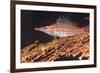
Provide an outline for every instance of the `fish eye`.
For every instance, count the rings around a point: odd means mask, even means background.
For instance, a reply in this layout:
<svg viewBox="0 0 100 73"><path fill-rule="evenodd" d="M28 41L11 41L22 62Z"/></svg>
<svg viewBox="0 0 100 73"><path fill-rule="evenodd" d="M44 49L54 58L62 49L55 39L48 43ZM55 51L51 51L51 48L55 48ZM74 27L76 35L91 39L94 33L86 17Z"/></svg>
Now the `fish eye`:
<svg viewBox="0 0 100 73"><path fill-rule="evenodd" d="M48 27L44 27L47 29L48 29Z"/></svg>

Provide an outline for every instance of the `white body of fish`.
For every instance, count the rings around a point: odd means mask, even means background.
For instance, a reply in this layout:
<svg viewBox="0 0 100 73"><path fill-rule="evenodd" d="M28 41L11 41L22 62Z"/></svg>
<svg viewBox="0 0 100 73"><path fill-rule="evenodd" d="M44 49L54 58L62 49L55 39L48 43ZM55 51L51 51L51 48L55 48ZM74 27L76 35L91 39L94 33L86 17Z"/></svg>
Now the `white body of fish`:
<svg viewBox="0 0 100 73"><path fill-rule="evenodd" d="M81 27L75 26L77 24L68 20L66 20L63 18L63 20L60 19L58 19L56 23L48 26L44 26L45 27L35 28L35 30L41 31L50 35L57 36L57 37L71 36L82 33L86 31L86 29L88 29L87 26L82 28L80 28ZM63 21L64 20L64 21Z"/></svg>

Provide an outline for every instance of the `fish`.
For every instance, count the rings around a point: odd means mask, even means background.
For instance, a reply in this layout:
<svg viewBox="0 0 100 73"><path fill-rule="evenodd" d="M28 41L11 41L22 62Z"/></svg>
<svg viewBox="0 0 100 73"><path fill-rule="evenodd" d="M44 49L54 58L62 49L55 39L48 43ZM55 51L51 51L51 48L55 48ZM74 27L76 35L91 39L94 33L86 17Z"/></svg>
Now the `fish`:
<svg viewBox="0 0 100 73"><path fill-rule="evenodd" d="M78 24L68 19L63 16L61 17L59 17L54 24L48 25L49 26L38 27L34 28L35 30L43 32L49 35L56 36L54 37L59 37L72 36L82 33L89 31L89 27L88 26L80 27L76 25Z"/></svg>

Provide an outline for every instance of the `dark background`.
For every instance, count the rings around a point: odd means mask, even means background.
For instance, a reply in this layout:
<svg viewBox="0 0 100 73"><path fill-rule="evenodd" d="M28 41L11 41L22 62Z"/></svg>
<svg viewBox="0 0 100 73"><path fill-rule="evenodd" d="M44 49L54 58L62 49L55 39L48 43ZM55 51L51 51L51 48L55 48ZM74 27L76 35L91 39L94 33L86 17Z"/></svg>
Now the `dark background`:
<svg viewBox="0 0 100 73"><path fill-rule="evenodd" d="M43 26L50 25L56 22L56 21L59 17L60 16L64 16L68 18L68 19L77 23L78 23L78 26L81 27L82 27L89 24L89 21L88 20L84 20L85 17L89 17L89 14L87 13L75 13L69 12L71 13L67 12L57 12L43 11L37 11L25 10L21 10L21 48L22 48L32 43L37 40L39 40L41 42L47 42L53 39L53 37L42 32L34 30L35 27L39 27Z"/></svg>

